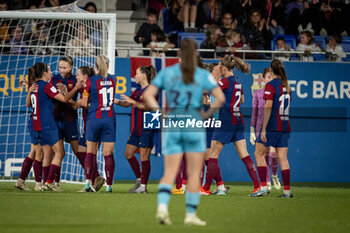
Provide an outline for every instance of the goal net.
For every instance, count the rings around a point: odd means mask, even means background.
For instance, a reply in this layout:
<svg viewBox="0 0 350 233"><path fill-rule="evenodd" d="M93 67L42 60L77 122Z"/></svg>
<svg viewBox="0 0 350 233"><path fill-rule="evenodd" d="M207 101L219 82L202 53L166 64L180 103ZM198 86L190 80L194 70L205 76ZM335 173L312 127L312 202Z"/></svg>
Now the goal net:
<svg viewBox="0 0 350 233"><path fill-rule="evenodd" d="M94 67L96 55L105 54L110 58L110 73L114 74L116 14L93 14L82 10L74 3L66 6L40 9L32 11L14 11L0 12L0 180L13 180L19 176L23 160L30 151L30 139L27 124L31 110L26 108L25 103L28 88L19 86L20 81L27 77L29 68L39 61L49 64L53 74L58 73L58 62L61 56L69 55L74 58L74 65L73 74L76 74L77 68L86 65ZM61 168L61 181L74 182L84 180L84 171L69 145L65 143L66 155ZM104 161L101 152L98 152L98 170L104 174ZM82 131L83 124L81 119L81 111L79 110L80 131ZM31 171L29 177L34 176Z"/></svg>

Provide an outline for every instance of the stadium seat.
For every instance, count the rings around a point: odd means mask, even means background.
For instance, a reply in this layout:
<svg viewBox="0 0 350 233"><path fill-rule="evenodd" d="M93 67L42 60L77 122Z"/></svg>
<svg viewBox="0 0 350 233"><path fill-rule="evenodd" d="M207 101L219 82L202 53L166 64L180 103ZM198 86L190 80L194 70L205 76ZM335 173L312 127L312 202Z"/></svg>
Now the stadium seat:
<svg viewBox="0 0 350 233"><path fill-rule="evenodd" d="M182 39L186 38L190 38L194 39L197 43L198 48L199 48L201 43L205 40L206 36L205 33L192 33L180 32L178 35L178 42L179 46L180 46Z"/></svg>

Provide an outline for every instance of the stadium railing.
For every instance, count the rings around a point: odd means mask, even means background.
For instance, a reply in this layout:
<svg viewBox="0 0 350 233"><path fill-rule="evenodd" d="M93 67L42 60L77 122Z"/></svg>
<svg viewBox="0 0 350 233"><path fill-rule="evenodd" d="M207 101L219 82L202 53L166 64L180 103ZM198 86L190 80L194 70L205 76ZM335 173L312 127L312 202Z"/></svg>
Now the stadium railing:
<svg viewBox="0 0 350 233"><path fill-rule="evenodd" d="M277 54L283 54L300 55L305 53L301 51L288 51L268 50L237 50L234 52L238 53L242 53L243 55L243 59L246 59L246 55L251 53L258 54L272 54L270 55ZM152 50L151 48L135 47L125 47L117 46L117 44L115 48L118 52L118 50L122 50L127 51L127 56L125 57L130 57L130 51L144 51L144 50L148 51ZM199 49L196 51L201 52L210 52L214 53L214 58L218 57L217 56L217 53L215 49ZM324 56L330 53L322 52L311 52L311 54L316 55L322 55ZM180 49L178 48L170 48L166 51L177 51ZM157 48L153 50L155 50L160 52L164 49L160 48ZM350 57L350 52L346 52L347 57ZM345 58L343 61L349 62L350 60L349 60ZM268 60L270 60L272 56L267 59ZM227 52L231 52L228 50L224 51ZM325 60L321 60L323 61L327 61L326 58ZM264 60L262 59L257 59L260 60ZM294 60L296 59L291 59Z"/></svg>

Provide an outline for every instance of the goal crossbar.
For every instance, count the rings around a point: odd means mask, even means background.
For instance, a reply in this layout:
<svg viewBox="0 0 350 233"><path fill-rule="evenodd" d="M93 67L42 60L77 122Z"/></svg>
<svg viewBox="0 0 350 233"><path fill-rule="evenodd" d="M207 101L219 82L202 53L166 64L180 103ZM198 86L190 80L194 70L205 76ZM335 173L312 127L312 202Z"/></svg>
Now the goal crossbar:
<svg viewBox="0 0 350 233"><path fill-rule="evenodd" d="M22 12L18 11L2 11L0 14L0 18L11 19L46 19L59 20L63 19L72 20L103 20L108 21L108 36L107 55L110 61L109 68L109 73L114 74L115 70L115 52L116 30L116 14L108 13L75 13L53 12L39 12L35 11L31 12L27 11Z"/></svg>

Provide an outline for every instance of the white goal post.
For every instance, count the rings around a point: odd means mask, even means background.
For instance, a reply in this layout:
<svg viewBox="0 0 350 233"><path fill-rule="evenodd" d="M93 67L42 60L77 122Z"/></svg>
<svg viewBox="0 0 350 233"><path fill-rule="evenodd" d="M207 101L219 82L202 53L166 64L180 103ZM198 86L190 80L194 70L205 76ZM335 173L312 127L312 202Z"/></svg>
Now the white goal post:
<svg viewBox="0 0 350 233"><path fill-rule="evenodd" d="M53 74L58 73L58 62L61 56L70 55L74 58L73 74L76 74L77 68L86 65L94 67L96 55L103 54L110 59L109 73L114 74L115 68L116 14L106 13L89 13L80 9L75 3L64 6L34 10L14 11L0 11L0 27L6 24L8 31L7 39L0 39L0 181L13 181L19 174L21 163L30 151L30 139L27 127L27 122L31 111L24 105L27 93L27 88L19 86L19 82L25 78L28 73L28 68L38 62L44 62L51 66ZM84 172L70 146L65 143L66 155L62 163L61 180L65 182L76 182L84 179ZM104 175L104 157L100 151L97 156L99 172ZM85 35L86 40L90 41L88 45L77 43L68 43L81 35ZM23 31L22 38L16 43L12 43L16 36L16 30L21 27ZM80 128L82 128L81 110L79 111ZM45 33L45 42L39 41ZM73 56L72 51L81 51Z"/></svg>
<svg viewBox="0 0 350 233"><path fill-rule="evenodd" d="M7 19L28 19L59 20L65 19L70 20L100 20L107 21L108 29L107 27L108 39L107 41L108 43L107 47L102 51L105 51L110 61L109 73L114 74L115 70L115 52L116 30L116 14L104 13L95 13L97 14L89 13L69 13L47 12L38 12L36 11L32 12L28 11L24 12L14 11L2 11L0 14L0 18Z"/></svg>

